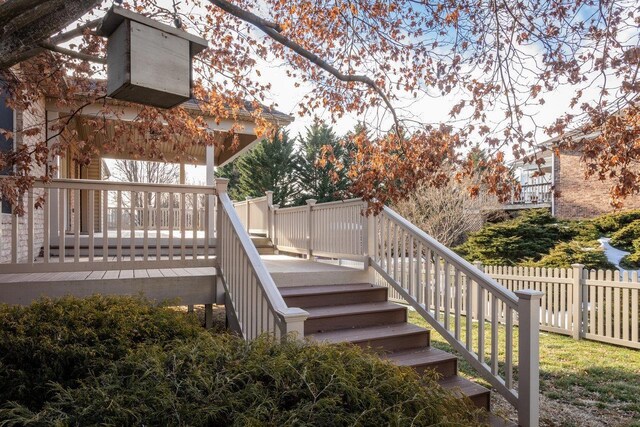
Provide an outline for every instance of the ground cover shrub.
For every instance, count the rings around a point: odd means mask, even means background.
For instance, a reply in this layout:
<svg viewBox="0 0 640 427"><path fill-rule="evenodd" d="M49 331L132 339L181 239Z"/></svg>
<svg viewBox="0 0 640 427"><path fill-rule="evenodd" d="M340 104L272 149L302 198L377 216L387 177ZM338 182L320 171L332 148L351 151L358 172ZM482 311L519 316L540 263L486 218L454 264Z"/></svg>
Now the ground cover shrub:
<svg viewBox="0 0 640 427"><path fill-rule="evenodd" d="M544 209L526 211L512 220L485 226L480 231L470 234L469 239L463 244L454 249L469 261L479 261L487 265L516 265L528 262L536 262L546 255L559 243L573 240L588 241L597 238L597 231L593 225L581 222L559 221L551 215L549 211Z"/></svg>
<svg viewBox="0 0 640 427"><path fill-rule="evenodd" d="M572 264L583 264L590 269L613 269L617 268L613 264L609 262L599 242L595 240L589 241L584 241L574 240L569 242L561 242L552 249L549 254L544 256L538 261L531 264L538 267L561 268L570 268Z"/></svg>
<svg viewBox="0 0 640 427"><path fill-rule="evenodd" d="M211 333L200 328L192 316L131 298L94 297L84 300L66 298L60 301L42 301L26 308L0 307L0 324L2 336L0 354L0 377L3 383L0 399L0 425L13 425L261 425L334 425L476 425L477 413L471 406L438 387L433 376L418 376L413 370L394 366L349 345L335 346L315 345L293 341L278 343L265 337L250 343L227 333ZM29 388L39 386L37 397L30 395Z"/></svg>
<svg viewBox="0 0 640 427"><path fill-rule="evenodd" d="M591 221L596 227L600 233L608 235L621 229L632 222L640 219L640 210L628 210L630 211L619 212L602 215L596 218Z"/></svg>
<svg viewBox="0 0 640 427"><path fill-rule="evenodd" d="M625 269L630 270L640 270L640 239L635 239L632 244L632 249L631 253L623 258L620 262L620 266Z"/></svg>
<svg viewBox="0 0 640 427"><path fill-rule="evenodd" d="M640 220L636 220L628 224L614 233L612 234L610 242L611 245L617 248L628 251L634 251L633 242L636 240L640 239Z"/></svg>

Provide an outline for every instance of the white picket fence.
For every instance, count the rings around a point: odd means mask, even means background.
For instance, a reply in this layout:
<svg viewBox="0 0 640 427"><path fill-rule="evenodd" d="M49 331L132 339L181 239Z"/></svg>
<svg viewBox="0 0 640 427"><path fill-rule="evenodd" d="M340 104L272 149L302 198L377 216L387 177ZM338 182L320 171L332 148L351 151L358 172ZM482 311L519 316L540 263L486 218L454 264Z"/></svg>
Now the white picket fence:
<svg viewBox="0 0 640 427"><path fill-rule="evenodd" d="M640 283L638 272L591 270L585 269L583 265L576 264L570 269L552 268L499 266L483 266L476 262L477 267L483 270L506 288L513 291L521 289L534 289L544 292L540 309L540 330L569 335L576 339L584 338L634 348L640 349L639 331L640 327Z"/></svg>

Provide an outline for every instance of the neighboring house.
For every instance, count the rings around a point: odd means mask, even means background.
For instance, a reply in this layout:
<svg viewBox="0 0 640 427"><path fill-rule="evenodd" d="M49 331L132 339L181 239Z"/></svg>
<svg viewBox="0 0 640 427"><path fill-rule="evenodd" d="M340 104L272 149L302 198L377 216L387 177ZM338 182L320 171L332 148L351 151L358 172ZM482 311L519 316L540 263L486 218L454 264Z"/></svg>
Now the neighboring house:
<svg viewBox="0 0 640 427"><path fill-rule="evenodd" d="M557 153L552 150L548 149L537 154L546 161L541 168L543 175L538 174L538 166L517 161L513 163L514 173L520 184L521 188L520 192L514 192L510 201L502 205L502 209L512 211L523 209L544 208L549 208L554 216L563 219L583 219L592 218L615 210L610 204L610 181L601 181L594 177L585 180L585 167L581 160L581 152L564 149L559 149ZM640 209L640 196L630 196L625 200L623 209ZM545 142L541 145L551 149L559 138L554 138Z"/></svg>

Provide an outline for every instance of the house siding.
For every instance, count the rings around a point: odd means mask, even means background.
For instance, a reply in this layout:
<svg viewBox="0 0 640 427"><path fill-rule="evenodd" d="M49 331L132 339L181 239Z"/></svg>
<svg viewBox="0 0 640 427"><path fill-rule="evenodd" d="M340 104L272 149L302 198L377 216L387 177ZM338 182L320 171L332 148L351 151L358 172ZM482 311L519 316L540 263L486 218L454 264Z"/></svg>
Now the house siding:
<svg viewBox="0 0 640 427"><path fill-rule="evenodd" d="M16 145L22 145L33 146L39 141L46 137L45 97L31 106L28 110L15 112L15 137ZM0 262L5 263L11 261L12 215L8 214L0 214L1 218L0 231ZM18 217L18 231L17 258L18 262L25 262L28 255L27 226L27 216ZM36 258L42 249L44 240L43 217L43 209L35 209L34 214L34 228L33 253ZM46 174L46 166L36 166L32 171L33 176L42 176ZM21 129L32 129L39 129L37 134L28 136L21 133ZM34 201L43 194L43 190L34 189ZM26 194L22 201L23 206L26 211L27 197Z"/></svg>
<svg viewBox="0 0 640 427"><path fill-rule="evenodd" d="M596 178L585 179L585 172L584 165L580 160L581 154L577 152L563 151L555 158L554 171L554 206L555 216L562 219L586 219L614 211L610 203L610 195L611 181L601 181ZM623 210L640 209L640 196L631 196L624 201Z"/></svg>

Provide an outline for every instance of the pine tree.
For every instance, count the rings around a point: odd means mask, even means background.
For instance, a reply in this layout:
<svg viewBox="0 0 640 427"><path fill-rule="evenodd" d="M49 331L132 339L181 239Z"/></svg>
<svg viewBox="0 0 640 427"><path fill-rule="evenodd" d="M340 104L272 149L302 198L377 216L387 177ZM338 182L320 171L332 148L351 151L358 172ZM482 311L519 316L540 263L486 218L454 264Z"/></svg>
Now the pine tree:
<svg viewBox="0 0 640 427"><path fill-rule="evenodd" d="M290 139L287 132L283 131L279 133L270 140L264 140L251 150L236 161L239 174L238 185L238 194L240 198L249 197L261 197L269 190L273 191L273 203L282 206L291 204L295 190L294 179L295 156L294 151L294 140Z"/></svg>
<svg viewBox="0 0 640 427"><path fill-rule="evenodd" d="M305 136L300 138L301 144L298 153L298 162L296 168L296 180L300 190L299 195L296 199L297 204L304 204L306 199L316 199L319 203L342 199L349 196L349 186L350 182L347 176L347 168L338 168L330 162L321 167L318 163L322 155L323 146L330 146L334 155L342 164L347 164L348 151L341 143L331 127L325 124L315 123L307 129Z"/></svg>
<svg viewBox="0 0 640 427"><path fill-rule="evenodd" d="M215 175L216 177L230 179L227 188L227 192L230 198L237 201L245 199L245 195L240 191L239 186L240 173L237 167L237 160L232 162L228 163L223 166L216 169Z"/></svg>

